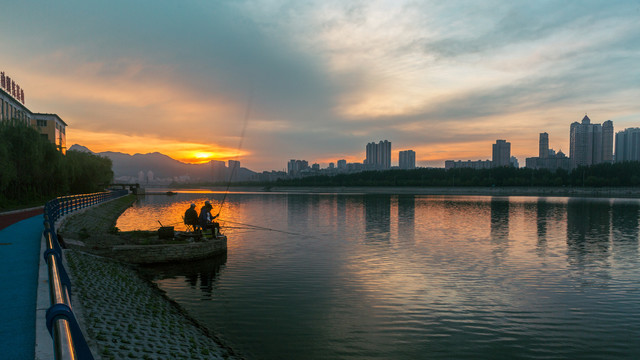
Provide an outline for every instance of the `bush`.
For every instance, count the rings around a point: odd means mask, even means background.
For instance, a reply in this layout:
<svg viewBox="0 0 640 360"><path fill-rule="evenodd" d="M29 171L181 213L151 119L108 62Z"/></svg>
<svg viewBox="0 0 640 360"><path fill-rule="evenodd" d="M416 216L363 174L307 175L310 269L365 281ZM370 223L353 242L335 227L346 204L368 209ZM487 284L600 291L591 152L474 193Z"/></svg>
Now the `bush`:
<svg viewBox="0 0 640 360"><path fill-rule="evenodd" d="M37 203L41 204L54 197L72 194L95 192L103 189L102 185L110 182L113 176L111 160L91 154L72 151L67 152L66 156L62 154L56 149L55 145L51 143L36 130L30 126L18 121L2 121L0 125L0 179L0 209L7 209L13 207L22 207Z"/></svg>

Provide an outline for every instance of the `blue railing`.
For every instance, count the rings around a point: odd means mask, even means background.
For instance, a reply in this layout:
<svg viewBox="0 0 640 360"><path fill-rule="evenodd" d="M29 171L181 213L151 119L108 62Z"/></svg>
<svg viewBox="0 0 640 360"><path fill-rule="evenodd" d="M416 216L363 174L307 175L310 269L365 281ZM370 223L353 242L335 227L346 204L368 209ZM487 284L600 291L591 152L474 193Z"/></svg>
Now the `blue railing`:
<svg viewBox="0 0 640 360"><path fill-rule="evenodd" d="M44 209L44 228L43 235L47 245L43 256L48 266L50 301L50 306L46 313L46 323L53 340L55 359L94 359L72 310L71 303L71 286L69 278L62 263L63 253L59 243L55 227L56 222L63 216L83 208L129 194L127 190L115 191L60 197L46 203Z"/></svg>

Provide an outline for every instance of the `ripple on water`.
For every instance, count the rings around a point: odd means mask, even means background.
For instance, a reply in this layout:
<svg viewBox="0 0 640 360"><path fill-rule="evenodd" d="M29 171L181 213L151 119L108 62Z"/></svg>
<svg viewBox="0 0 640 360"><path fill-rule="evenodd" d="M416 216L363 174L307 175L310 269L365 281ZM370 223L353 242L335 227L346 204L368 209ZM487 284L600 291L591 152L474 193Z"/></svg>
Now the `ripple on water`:
<svg viewBox="0 0 640 360"><path fill-rule="evenodd" d="M268 194L230 194L225 208L236 222L286 230L297 235L274 232L237 232L230 236L228 257L220 264L196 265L171 274L158 271L154 276L159 286L201 320L251 357L263 359L297 358L314 359L457 359L640 358L640 267L638 239L640 201L630 201L618 206L615 200L460 197ZM161 213L157 204L138 204L136 216ZM204 199L202 193L183 198L177 195L178 205Z"/></svg>

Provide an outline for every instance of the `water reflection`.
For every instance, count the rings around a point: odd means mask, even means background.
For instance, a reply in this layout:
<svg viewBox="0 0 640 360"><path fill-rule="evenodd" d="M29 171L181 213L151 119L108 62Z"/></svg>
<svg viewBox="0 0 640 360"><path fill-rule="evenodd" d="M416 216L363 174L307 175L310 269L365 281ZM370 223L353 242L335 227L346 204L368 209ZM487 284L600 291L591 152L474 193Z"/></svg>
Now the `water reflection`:
<svg viewBox="0 0 640 360"><path fill-rule="evenodd" d="M639 216L640 206L636 201L618 199L613 201L611 213L612 213L612 245L616 259L623 261L638 261Z"/></svg>
<svg viewBox="0 0 640 360"><path fill-rule="evenodd" d="M593 281L598 282L609 279L608 269L610 265L608 259L610 255L611 225L611 204L608 200L594 201L587 203L582 199L569 199L567 206L567 261L573 269L581 273L593 275L593 280L589 277L582 277L584 285Z"/></svg>
<svg viewBox="0 0 640 360"><path fill-rule="evenodd" d="M291 233L259 231L232 234L229 239L228 257L148 271L159 286L205 324L222 333L243 352L265 359L299 358L310 359L404 359L427 358L445 359L542 358L637 358L640 353L635 334L640 334L640 304L637 296L640 267L638 249L640 201L579 199L430 196L397 195L287 194L230 194L224 212L238 222L285 230ZM190 201L204 201L203 194L179 195L167 202L140 203L135 216L164 216L157 208L177 206L180 216Z"/></svg>
<svg viewBox="0 0 640 360"><path fill-rule="evenodd" d="M496 243L503 243L509 240L509 216L510 204L507 198L492 197L490 204L490 231L492 240Z"/></svg>
<svg viewBox="0 0 640 360"><path fill-rule="evenodd" d="M227 254L211 258L202 260L172 264L162 264L151 266L145 266L140 269L141 274L152 281L166 282L166 280L179 280L186 284L191 288L200 290L204 298L211 298L214 285L216 279L220 273L221 269L227 263Z"/></svg>
<svg viewBox="0 0 640 360"><path fill-rule="evenodd" d="M415 213L416 199L415 195L403 195L398 197L398 237L400 241L413 242L415 234Z"/></svg>
<svg viewBox="0 0 640 360"><path fill-rule="evenodd" d="M387 195L375 196L365 196L364 200L365 212L365 225L367 241L390 241L390 229L391 207L391 197Z"/></svg>

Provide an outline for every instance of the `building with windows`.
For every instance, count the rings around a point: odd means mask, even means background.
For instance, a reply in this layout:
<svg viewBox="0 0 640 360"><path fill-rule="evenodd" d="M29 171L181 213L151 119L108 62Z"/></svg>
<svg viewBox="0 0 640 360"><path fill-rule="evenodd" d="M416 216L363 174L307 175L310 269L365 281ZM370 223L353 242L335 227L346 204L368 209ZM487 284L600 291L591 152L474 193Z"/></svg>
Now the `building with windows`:
<svg viewBox="0 0 640 360"><path fill-rule="evenodd" d="M408 150L404 151L400 151L399 154L399 168L402 169L415 169L415 152L412 150Z"/></svg>
<svg viewBox="0 0 640 360"><path fill-rule="evenodd" d="M510 143L505 140L497 140L495 144L492 145L492 167L506 167L510 166L510 161L511 157L510 152Z"/></svg>
<svg viewBox="0 0 640 360"><path fill-rule="evenodd" d="M586 166L613 161L613 124L611 120L606 121L602 124L591 124L589 117L585 115L581 123L575 122L570 125L570 156L573 169L579 166Z"/></svg>
<svg viewBox="0 0 640 360"><path fill-rule="evenodd" d="M551 171L555 171L558 169L571 170L571 160L561 151L555 152L555 150L549 148L549 137L547 133L540 133L539 142L539 156L527 158L525 164L527 168L536 169L546 169Z"/></svg>
<svg viewBox="0 0 640 360"><path fill-rule="evenodd" d="M366 146L366 158L364 162L364 166L368 169L383 170L391 168L391 142L384 140L377 144L374 142L368 143Z"/></svg>
<svg viewBox="0 0 640 360"><path fill-rule="evenodd" d="M66 130L67 124L56 114L50 114L34 113L31 118L31 125L35 127L38 131L52 143L56 145L56 148L64 154L66 153L67 146L66 145Z"/></svg>
<svg viewBox="0 0 640 360"><path fill-rule="evenodd" d="M234 160L228 160L228 167L232 172L236 171L237 172L240 168L240 161Z"/></svg>
<svg viewBox="0 0 640 360"><path fill-rule="evenodd" d="M640 128L628 128L615 134L615 162L636 161L640 161Z"/></svg>
<svg viewBox="0 0 640 360"><path fill-rule="evenodd" d="M26 107L25 103L24 90L18 85L8 76L4 72L0 72L0 121L16 121L23 124L32 126L37 129L40 133L56 146L59 151L66 154L66 129L67 125L57 114L34 113Z"/></svg>
<svg viewBox="0 0 640 360"><path fill-rule="evenodd" d="M301 172L305 171L305 170L309 169L308 161L304 160L301 160L291 159L288 164L288 174L291 176L297 176L301 174Z"/></svg>
<svg viewBox="0 0 640 360"><path fill-rule="evenodd" d="M547 158L549 154L549 140L548 133L544 132L545 133L540 133L539 138L539 155L538 157L542 159Z"/></svg>

